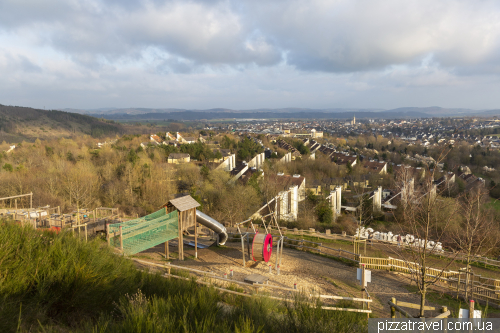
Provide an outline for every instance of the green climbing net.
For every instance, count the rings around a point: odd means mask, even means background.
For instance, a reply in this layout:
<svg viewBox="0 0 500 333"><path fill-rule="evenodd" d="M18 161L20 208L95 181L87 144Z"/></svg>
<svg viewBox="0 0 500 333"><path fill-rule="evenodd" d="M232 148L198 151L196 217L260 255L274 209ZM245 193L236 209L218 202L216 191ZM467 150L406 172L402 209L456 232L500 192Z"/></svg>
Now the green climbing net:
<svg viewBox="0 0 500 333"><path fill-rule="evenodd" d="M119 227L122 226L123 251L129 255L134 254L156 246L174 238L178 237L178 211L167 214L165 208L162 209L146 216L136 219L120 223L109 225L110 240L111 246L120 247Z"/></svg>

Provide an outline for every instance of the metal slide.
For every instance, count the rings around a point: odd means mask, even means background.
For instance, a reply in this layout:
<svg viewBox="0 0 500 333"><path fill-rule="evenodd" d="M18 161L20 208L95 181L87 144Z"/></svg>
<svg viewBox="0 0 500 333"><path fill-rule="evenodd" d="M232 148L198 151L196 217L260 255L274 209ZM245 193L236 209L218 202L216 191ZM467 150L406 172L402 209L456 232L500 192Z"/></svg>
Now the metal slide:
<svg viewBox="0 0 500 333"><path fill-rule="evenodd" d="M219 236L219 243L220 245L224 245L228 238L227 232L225 227L220 223L214 219L209 216L198 210L196 210L196 218L197 222L212 230L218 234Z"/></svg>

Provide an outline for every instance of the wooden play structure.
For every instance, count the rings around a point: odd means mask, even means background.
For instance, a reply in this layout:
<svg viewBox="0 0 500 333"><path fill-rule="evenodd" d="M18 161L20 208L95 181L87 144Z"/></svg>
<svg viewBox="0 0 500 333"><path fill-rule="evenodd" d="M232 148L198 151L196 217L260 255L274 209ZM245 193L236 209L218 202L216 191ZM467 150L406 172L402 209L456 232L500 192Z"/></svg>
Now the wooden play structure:
<svg viewBox="0 0 500 333"><path fill-rule="evenodd" d="M59 230L65 228L69 228L73 230L76 228L88 228L94 232L105 231L105 222L118 220L119 217L117 208L112 208L100 207L92 210L83 208L67 213L61 213L61 208L46 206L33 208L33 193L18 195L0 198L0 217L6 219L33 226L35 228L55 228Z"/></svg>
<svg viewBox="0 0 500 333"><path fill-rule="evenodd" d="M183 246L184 242L183 237L183 232L189 228L194 226L195 252L195 257L197 257L198 241L197 243L198 235L198 226L196 220L196 208L201 205L189 195L179 198L170 200L165 207L169 213L177 212L178 216L178 227L179 259L184 261L184 250ZM166 252L168 252L168 239L165 243ZM166 253L167 258L168 257L168 253Z"/></svg>
<svg viewBox="0 0 500 333"><path fill-rule="evenodd" d="M242 262L243 266L246 266L245 252L245 244L246 242L248 255L249 259L257 262L262 261L267 263L271 260L273 247L273 239L276 243L275 268L279 273L279 268L281 264L283 245L285 238L281 232L278 222L278 215L277 202L275 202L274 210L272 205L267 205L270 213L260 217L262 221L263 232L259 232L255 227L252 218L246 220L235 225L236 226L241 239L242 251ZM274 225L277 229L280 236L273 236L271 233L271 227ZM243 233L241 229L245 225L247 225L247 230ZM250 237L253 236L253 240L250 248ZM269 218L269 222L266 224L265 218ZM249 225L253 232L249 232Z"/></svg>
<svg viewBox="0 0 500 333"><path fill-rule="evenodd" d="M174 239L178 239L178 252L180 260L184 260L184 235L189 233L188 229L193 229L194 239L194 244L188 243L188 245L194 245L196 258L198 255L198 243L199 223L213 230L218 234L216 243L219 244L219 240L222 239L221 245L227 240L227 234L225 228L219 223L196 209L200 204L189 195L182 197L170 200L163 208L153 213L143 217L120 223L106 225L106 232L108 244L117 248L125 254L130 255L137 253L161 244L165 243L165 256L168 260L170 256L169 242Z"/></svg>

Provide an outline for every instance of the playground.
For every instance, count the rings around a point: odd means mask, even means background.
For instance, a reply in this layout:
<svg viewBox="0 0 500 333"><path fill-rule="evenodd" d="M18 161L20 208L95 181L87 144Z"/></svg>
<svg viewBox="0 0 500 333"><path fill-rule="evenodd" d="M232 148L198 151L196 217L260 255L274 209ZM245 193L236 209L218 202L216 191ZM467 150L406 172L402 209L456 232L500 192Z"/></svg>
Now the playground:
<svg viewBox="0 0 500 333"><path fill-rule="evenodd" d="M199 283L213 285L225 292L232 292L246 296L257 293L286 300L295 292L301 292L308 296L318 297L323 301L324 309L365 313L380 317L387 316L388 305L396 296L400 304L418 304L420 297L408 274L413 264L394 258L396 245L389 237L368 241L357 236L335 235L328 230L324 233L319 233L314 230L292 230L280 227L276 217L284 211L290 210L285 203L297 193L292 193L285 202L277 200L261 208L259 224L254 224L254 219L248 219L229 228L198 210L199 203L189 196L172 199L156 212L124 221L117 218L119 213L114 209L101 207L93 210L80 210L71 214L61 214L58 208L32 208L32 193L20 197L29 198L29 209L19 208L15 197L2 198L13 202L12 208L4 209L3 214L20 223L27 223L39 229L57 227L75 232L87 239L87 233L105 232L108 245L121 254L135 260L139 267L167 272L166 277L181 278L196 277ZM447 304L465 289L461 262L457 261L450 266L439 283L431 288L426 304L429 308L426 315L434 317L444 312L443 303ZM500 288L500 262L485 258L478 258L475 264L472 286L474 295L479 300L499 304L497 292ZM371 270L371 280L367 287L362 289L356 275L358 266ZM431 267L438 267L446 253L440 252L430 259ZM491 309L488 316L496 316L500 311ZM417 315L417 309L407 310L412 316ZM435 274L436 270L430 269L428 274Z"/></svg>
<svg viewBox="0 0 500 333"><path fill-rule="evenodd" d="M313 253L287 248L283 249L282 265L279 276L273 266L269 274L269 265L263 262L247 262L246 268L242 266L241 249L239 242L228 242L223 248L211 247L198 250L198 259L194 258L194 248L186 246L185 250L186 260L182 261L177 259L172 259L170 264L214 273L219 276L230 275L231 269L233 273L232 280L243 282L246 276L253 274L258 274L267 278L270 285L293 289L295 283L299 290L304 290L308 294L335 295L347 297L361 297L362 293L358 281L356 281L356 268L334 260ZM371 308L375 316L380 317L387 316L388 309L387 302L396 295L398 300L415 303L419 303L419 295L413 291L409 290L410 282L406 277L391 272L379 271L372 271L372 281L369 285L369 293L372 300ZM163 248L161 245L137 254L132 257L160 264L166 263L163 253ZM429 302L428 305L441 308L437 303ZM284 296L282 292L272 294L278 296ZM175 252L178 248L172 244L171 247Z"/></svg>
<svg viewBox="0 0 500 333"><path fill-rule="evenodd" d="M186 279L190 276L198 277L199 283L214 285L226 292L237 293L231 289L234 284L245 293L258 293L261 288L269 296L284 299L299 291L309 296L318 297L327 305L322 308L340 311L371 313L382 317L387 315L387 304L394 304L396 295L400 304L418 305L420 297L410 279L409 274L416 264L390 257L391 247L398 246L388 239L379 239L367 245L367 241L360 238L346 235L319 234L312 230L287 230L279 226L271 208L258 225L250 219L237 224L229 230L220 223L196 209L199 205L192 197L186 196L169 201L161 210L147 216L121 223L106 225L108 244L136 261L137 265L167 272L165 276ZM446 303L469 288L477 300L498 303L497 290L500 286L499 272L500 262L483 258L485 267L474 267L475 273L460 271L460 263L443 272L428 266L426 273L432 276L440 275L438 283L430 288L433 296L426 300L427 316L449 316L449 312L442 302ZM361 288L357 268L368 269L372 272L369 286ZM437 265L447 254L442 251L435 254L432 262ZM356 305L352 304L339 306L338 299L362 303ZM471 274L473 280L466 286L464 282L464 274ZM416 307L403 313L410 316L417 316Z"/></svg>

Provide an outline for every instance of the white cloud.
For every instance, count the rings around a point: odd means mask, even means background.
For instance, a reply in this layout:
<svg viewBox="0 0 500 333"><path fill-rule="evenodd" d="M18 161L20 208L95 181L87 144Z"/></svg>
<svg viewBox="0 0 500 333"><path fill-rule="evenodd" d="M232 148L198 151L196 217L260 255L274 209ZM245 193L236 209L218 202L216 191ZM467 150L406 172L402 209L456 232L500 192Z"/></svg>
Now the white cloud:
<svg viewBox="0 0 500 333"><path fill-rule="evenodd" d="M500 70L500 6L497 1L436 0L289 0L127 1L2 0L0 7L0 66L4 79L0 84L0 103L15 99L18 104L40 103L64 106L136 105L192 107L200 108L218 106L244 108L275 106L331 107L338 106L359 106L384 107L410 100L425 105L451 103L449 97L459 94L452 103L468 103L468 107L496 106L500 98L486 93L497 87ZM463 95L467 88L476 91L477 96Z"/></svg>

